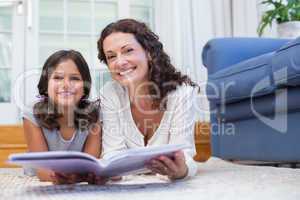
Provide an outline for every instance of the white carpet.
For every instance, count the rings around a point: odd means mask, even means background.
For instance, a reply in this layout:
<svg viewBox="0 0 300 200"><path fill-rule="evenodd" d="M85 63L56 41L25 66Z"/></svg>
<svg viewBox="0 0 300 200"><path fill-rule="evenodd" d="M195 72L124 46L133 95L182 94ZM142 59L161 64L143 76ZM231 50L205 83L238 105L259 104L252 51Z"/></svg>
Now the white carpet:
<svg viewBox="0 0 300 200"><path fill-rule="evenodd" d="M166 200L170 199L175 200L180 199L215 200L253 199L257 200L260 199L265 200L270 199L274 200L281 199L287 199L300 200L300 169L248 166L234 164L215 158L211 158L205 163L199 165L199 174L194 178L189 180L170 183L165 178L154 176L127 176L122 181L109 184L105 186L92 186L84 184L69 186L54 186L48 183L40 183L37 179L25 177L20 175L20 171L0 169L0 199L75 199L128 200L140 199L145 200Z"/></svg>

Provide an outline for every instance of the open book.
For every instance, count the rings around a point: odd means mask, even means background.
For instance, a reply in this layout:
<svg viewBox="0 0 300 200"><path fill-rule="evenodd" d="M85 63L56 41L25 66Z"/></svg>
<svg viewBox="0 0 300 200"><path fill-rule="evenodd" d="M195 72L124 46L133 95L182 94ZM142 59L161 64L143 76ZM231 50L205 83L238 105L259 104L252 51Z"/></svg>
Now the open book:
<svg viewBox="0 0 300 200"><path fill-rule="evenodd" d="M57 151L37 152L23 153L11 154L8 159L8 163L10 163L32 168L42 168L52 170L56 172L67 173L85 173L92 172L97 175L108 177L142 172L147 170L145 167L146 163L157 156L164 155L172 158L174 153L174 152L190 147L183 144L178 145L170 144L161 146L153 147L142 147L131 149L116 153L104 159L97 159L87 153L71 151Z"/></svg>

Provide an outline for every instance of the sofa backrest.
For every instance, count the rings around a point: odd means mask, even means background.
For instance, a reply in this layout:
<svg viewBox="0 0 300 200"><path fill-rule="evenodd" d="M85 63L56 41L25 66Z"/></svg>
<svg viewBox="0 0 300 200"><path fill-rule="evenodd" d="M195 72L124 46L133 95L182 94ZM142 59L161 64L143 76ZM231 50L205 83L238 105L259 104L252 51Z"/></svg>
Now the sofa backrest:
<svg viewBox="0 0 300 200"><path fill-rule="evenodd" d="M291 40L286 39L261 38L240 38L234 37L236 38L219 38L213 39L207 42L203 49L202 54L202 59L203 65L208 69L208 74L212 74L220 70L227 68L227 67L248 59L264 54L277 50L289 41Z"/></svg>

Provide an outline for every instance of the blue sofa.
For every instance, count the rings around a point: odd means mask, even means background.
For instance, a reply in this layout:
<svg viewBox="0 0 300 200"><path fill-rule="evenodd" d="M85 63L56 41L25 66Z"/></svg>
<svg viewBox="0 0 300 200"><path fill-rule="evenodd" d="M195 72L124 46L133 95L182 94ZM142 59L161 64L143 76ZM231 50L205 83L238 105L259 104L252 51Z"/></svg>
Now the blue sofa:
<svg viewBox="0 0 300 200"><path fill-rule="evenodd" d="M300 162L300 37L294 40L262 38L219 38L211 40L205 45L202 54L202 60L208 71L207 95L210 103L212 150L213 155L224 159L237 160L273 161L282 162Z"/></svg>

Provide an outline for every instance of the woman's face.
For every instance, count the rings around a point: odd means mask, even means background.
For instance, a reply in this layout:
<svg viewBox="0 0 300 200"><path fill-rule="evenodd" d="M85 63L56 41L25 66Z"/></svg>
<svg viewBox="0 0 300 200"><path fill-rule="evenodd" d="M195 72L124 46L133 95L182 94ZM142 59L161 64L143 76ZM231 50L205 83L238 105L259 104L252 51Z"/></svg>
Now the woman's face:
<svg viewBox="0 0 300 200"><path fill-rule="evenodd" d="M67 59L57 65L55 69L52 73L49 79L48 86L48 94L50 99L57 105L65 107L72 107L77 105L77 104L84 94L84 85L82 77L75 63L71 59Z"/></svg>
<svg viewBox="0 0 300 200"><path fill-rule="evenodd" d="M121 85L126 86L132 85L136 86L148 80L148 73L149 69L148 62L148 54L143 48L140 44L135 38L133 34L129 33L116 32L109 35L104 39L103 44L103 49L106 57L107 63L113 79L119 82Z"/></svg>

